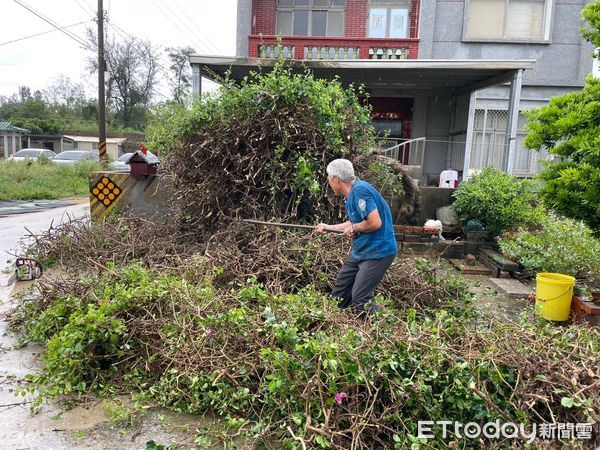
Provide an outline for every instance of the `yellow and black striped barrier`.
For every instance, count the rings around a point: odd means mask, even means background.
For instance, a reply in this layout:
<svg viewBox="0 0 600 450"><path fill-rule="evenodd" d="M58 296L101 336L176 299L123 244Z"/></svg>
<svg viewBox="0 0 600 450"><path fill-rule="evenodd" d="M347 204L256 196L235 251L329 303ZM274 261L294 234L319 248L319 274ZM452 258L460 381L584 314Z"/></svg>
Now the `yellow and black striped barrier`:
<svg viewBox="0 0 600 450"><path fill-rule="evenodd" d="M99 173L92 173L90 177L90 213L92 220L103 220L111 211L120 206L126 207L129 203L129 195L132 188L136 181L129 173L120 173L103 172Z"/></svg>
<svg viewBox="0 0 600 450"><path fill-rule="evenodd" d="M99 149L98 147L99 152L99 156L101 161L104 161L106 158L107 148L107 144L106 140L103 140L99 142Z"/></svg>

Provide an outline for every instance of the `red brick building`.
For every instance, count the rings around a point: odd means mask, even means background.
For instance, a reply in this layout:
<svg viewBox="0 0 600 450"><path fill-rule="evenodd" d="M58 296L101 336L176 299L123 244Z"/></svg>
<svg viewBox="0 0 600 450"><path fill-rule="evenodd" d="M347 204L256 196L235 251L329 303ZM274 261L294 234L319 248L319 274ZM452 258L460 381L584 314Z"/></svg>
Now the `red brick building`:
<svg viewBox="0 0 600 450"><path fill-rule="evenodd" d="M415 176L424 184L434 183L441 171L451 168L467 175L485 163L480 148L470 145L478 138L475 120L476 91L508 82L507 93L511 100L506 107L506 120L501 125L506 133L497 132L502 157L498 164L510 172L517 157L515 150L520 89L523 70L534 68L533 60L520 60L513 57L478 59L461 57L462 47L472 48L474 56L483 48L499 48L496 44L474 42L471 36L455 37L464 27L457 19L431 10L435 5L461 7L466 3L441 0L238 0L237 48L235 57L191 55L194 92L200 94L202 75L229 73L234 80L241 80L259 66L264 70L273 65L276 58L283 57L292 61L291 66L299 72L309 68L318 78L338 79L344 84L362 84L369 95L374 126L381 133L393 138L399 146L387 153L416 168ZM452 39L460 41L460 45L443 49L449 32L453 32ZM488 0L467 0L482 3Z"/></svg>
<svg viewBox="0 0 600 450"><path fill-rule="evenodd" d="M248 57L266 57L277 45L277 36L281 36L281 44L291 52L294 59L323 59L324 54L334 59L416 59L418 55L419 0L384 1L352 0L256 0L252 2L252 18L251 32L248 38Z"/></svg>

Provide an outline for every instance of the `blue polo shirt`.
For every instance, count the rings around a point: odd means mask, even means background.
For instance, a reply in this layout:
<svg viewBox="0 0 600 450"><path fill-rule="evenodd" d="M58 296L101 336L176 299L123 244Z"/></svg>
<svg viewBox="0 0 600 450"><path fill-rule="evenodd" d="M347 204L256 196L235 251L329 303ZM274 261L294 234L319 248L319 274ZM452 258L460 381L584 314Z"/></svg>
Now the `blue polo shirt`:
<svg viewBox="0 0 600 450"><path fill-rule="evenodd" d="M382 223L381 227L377 230L372 232L360 232L353 240L353 244L351 254L354 259L361 260L380 259L393 255L397 253L397 244L393 229L393 222L390 208L387 203L378 191L370 184L364 181L357 179L352 185L349 195L345 203L346 210L350 221L354 224L362 222L373 210L378 210Z"/></svg>

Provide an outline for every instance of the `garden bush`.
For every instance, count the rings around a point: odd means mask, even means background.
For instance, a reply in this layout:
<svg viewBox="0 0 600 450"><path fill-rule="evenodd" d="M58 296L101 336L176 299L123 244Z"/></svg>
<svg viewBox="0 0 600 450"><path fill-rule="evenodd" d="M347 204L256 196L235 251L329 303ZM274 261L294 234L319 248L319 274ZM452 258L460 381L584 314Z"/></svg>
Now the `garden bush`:
<svg viewBox="0 0 600 450"><path fill-rule="evenodd" d="M520 225L534 224L539 222L543 216L541 208L537 206L537 186L532 180L520 180L494 167L486 167L479 174L475 175L465 182L461 183L454 195L454 201L452 207L459 221L464 222L471 220L479 220L492 235L498 235L502 230L516 227Z"/></svg>
<svg viewBox="0 0 600 450"><path fill-rule="evenodd" d="M502 252L505 256L521 263L528 275L532 276L539 272L554 272L579 277L592 277L600 282L600 242L583 222L554 215L550 215L542 221L540 226L532 230L521 228L514 232L506 232L499 238L499 245Z"/></svg>
<svg viewBox="0 0 600 450"><path fill-rule="evenodd" d="M524 128L529 132L524 142L528 148L538 150L546 149L550 154L559 156L562 162L546 164L539 177L544 181L541 193L544 203L562 215L585 222L600 237L600 107L600 79L590 74L585 80L585 86L581 89L551 98L547 105L526 112L528 121ZM591 48L598 47L600 43L600 3L594 1L586 4L580 13L585 25L580 30L582 37L591 43Z"/></svg>

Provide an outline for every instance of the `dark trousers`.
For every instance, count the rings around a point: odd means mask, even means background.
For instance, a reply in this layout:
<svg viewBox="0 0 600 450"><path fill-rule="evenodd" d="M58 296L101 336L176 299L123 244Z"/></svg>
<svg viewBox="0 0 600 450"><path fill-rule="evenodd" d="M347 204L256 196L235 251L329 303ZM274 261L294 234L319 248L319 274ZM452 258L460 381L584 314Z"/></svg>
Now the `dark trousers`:
<svg viewBox="0 0 600 450"><path fill-rule="evenodd" d="M331 296L340 300L339 306L342 308L354 307L360 310L364 310L365 305L373 299L376 289L383 278L385 273L392 263L396 256L395 254L381 259L365 260L356 260L350 254L344 263L339 273Z"/></svg>

